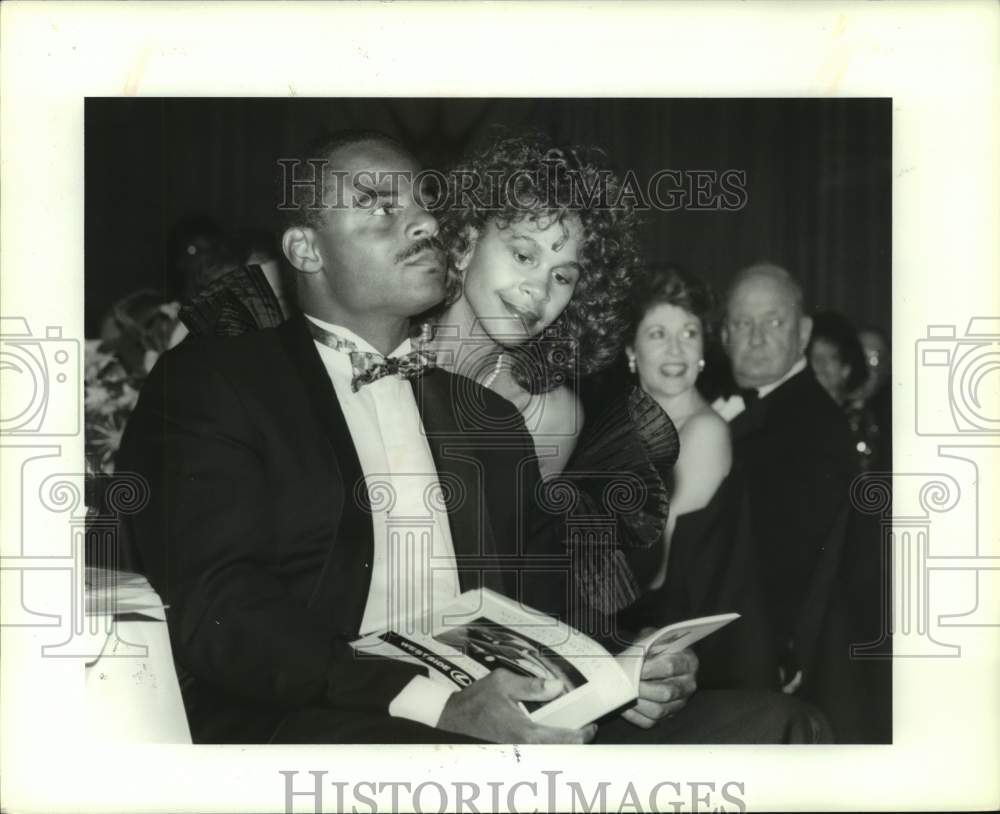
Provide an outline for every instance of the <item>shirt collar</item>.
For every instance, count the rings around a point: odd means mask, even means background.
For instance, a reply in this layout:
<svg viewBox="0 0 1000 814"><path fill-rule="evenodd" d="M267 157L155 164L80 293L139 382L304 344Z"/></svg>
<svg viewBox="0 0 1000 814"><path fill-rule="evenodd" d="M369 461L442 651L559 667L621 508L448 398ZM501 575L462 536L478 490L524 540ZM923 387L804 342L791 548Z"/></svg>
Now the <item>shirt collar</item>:
<svg viewBox="0 0 1000 814"><path fill-rule="evenodd" d="M358 351L372 353L381 356L382 354L378 351L367 341L346 327L324 321L308 314L303 314L305 318L322 328L335 334L342 339L354 343ZM392 357L403 356L411 351L411 340L408 336L398 347L388 354L387 358Z"/></svg>
<svg viewBox="0 0 1000 814"><path fill-rule="evenodd" d="M783 377L776 381L767 385L757 388L759 397L763 398L776 389L791 378L805 369L807 363L805 357L801 357L786 373Z"/></svg>

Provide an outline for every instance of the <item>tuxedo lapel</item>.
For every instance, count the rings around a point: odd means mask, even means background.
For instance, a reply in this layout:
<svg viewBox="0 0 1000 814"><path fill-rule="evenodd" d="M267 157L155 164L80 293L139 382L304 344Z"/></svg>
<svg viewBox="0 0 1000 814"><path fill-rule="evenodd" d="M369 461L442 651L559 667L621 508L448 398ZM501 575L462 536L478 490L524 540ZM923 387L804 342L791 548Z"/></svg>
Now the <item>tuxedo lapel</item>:
<svg viewBox="0 0 1000 814"><path fill-rule="evenodd" d="M310 604L316 605L335 606L350 627L360 625L369 591L374 551L374 535L362 468L342 410L332 383L316 348L303 316L299 315L291 319L278 328L281 339L295 369L300 375L312 413L323 431L323 438L316 441L327 445L334 478L331 500L337 535L318 581Z"/></svg>
<svg viewBox="0 0 1000 814"><path fill-rule="evenodd" d="M730 422L734 442L755 434L764 427L770 414L783 415L787 412L782 405L801 397L803 390L810 388L811 371L807 368L784 382L766 396L758 400Z"/></svg>
<svg viewBox="0 0 1000 814"><path fill-rule="evenodd" d="M731 421L730 425L733 442L738 442L754 434L764 426L768 409L767 398L763 398L749 405Z"/></svg>
<svg viewBox="0 0 1000 814"><path fill-rule="evenodd" d="M332 384L307 327L305 317L299 315L287 321L278 329L286 350L291 358L294 369L300 374L312 412L324 430L326 439L339 451L345 438L350 440L347 424ZM345 469L353 468L360 471L360 464L351 442L352 452L347 462L338 456Z"/></svg>
<svg viewBox="0 0 1000 814"><path fill-rule="evenodd" d="M427 440L445 496L453 545L459 570L462 591L478 587L488 587L503 592L504 586L498 572L499 566L486 497L485 470L470 437L460 429L453 411L453 395L448 386L451 377L440 371L432 371L411 381Z"/></svg>

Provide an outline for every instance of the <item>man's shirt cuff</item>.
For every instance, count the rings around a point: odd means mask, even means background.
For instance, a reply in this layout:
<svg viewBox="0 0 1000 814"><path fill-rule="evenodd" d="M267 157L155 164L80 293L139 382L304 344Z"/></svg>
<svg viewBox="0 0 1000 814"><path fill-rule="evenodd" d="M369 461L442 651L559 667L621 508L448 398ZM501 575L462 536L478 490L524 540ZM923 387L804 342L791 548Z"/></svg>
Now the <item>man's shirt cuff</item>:
<svg viewBox="0 0 1000 814"><path fill-rule="evenodd" d="M449 688L420 674L413 678L390 703L388 710L390 716L405 718L433 727L437 726L445 705L453 692L458 688Z"/></svg>

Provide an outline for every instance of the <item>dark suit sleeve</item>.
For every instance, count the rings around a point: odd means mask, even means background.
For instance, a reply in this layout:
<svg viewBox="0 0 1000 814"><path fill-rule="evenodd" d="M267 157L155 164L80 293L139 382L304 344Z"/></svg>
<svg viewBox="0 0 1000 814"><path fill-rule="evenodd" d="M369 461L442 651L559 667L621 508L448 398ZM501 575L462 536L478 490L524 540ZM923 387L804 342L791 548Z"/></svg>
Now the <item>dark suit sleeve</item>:
<svg viewBox="0 0 1000 814"><path fill-rule="evenodd" d="M168 619L175 658L192 675L241 697L287 706L326 705L385 711L389 702L420 670L398 661L356 657L345 637L336 635L330 621L313 612L302 599L292 596L278 576L281 559L288 556L287 541L275 539L272 532L269 472L264 459L263 427L251 420L236 387L210 362L211 354L198 352L198 342L165 355L147 381L127 431L119 460L120 468L139 472L150 481L150 505L134 518L133 533L151 582L169 606Z"/></svg>

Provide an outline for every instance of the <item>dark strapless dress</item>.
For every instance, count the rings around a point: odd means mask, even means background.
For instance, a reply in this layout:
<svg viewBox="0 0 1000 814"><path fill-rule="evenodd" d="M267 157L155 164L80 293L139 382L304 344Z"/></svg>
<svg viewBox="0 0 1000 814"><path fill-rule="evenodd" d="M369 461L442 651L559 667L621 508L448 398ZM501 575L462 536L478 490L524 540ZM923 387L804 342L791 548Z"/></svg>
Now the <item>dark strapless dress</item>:
<svg viewBox="0 0 1000 814"><path fill-rule="evenodd" d="M694 646L700 661L698 681L702 688L778 689L778 667L775 644L761 598L758 564L752 537L745 477L738 466L734 466L705 509L679 516L673 534L665 582L658 589L646 592L639 600L619 614L620 627L635 629L648 626L659 626L695 617L731 612L741 613L741 618ZM656 567L649 556L634 551L631 565L636 569L650 569Z"/></svg>

